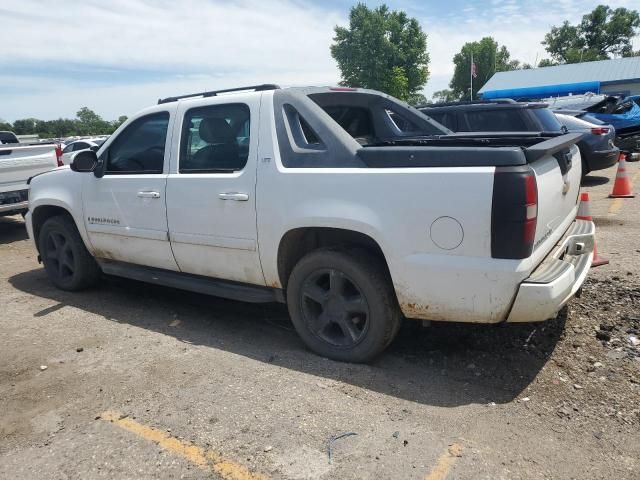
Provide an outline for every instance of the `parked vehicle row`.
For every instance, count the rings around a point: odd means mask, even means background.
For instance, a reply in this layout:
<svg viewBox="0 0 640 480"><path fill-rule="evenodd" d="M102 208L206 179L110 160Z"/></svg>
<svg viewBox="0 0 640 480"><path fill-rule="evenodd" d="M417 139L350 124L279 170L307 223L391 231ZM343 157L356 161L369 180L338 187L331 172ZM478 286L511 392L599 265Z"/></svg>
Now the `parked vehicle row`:
<svg viewBox="0 0 640 480"><path fill-rule="evenodd" d="M28 207L28 180L33 176L56 168L58 164L55 149L55 144L21 144L13 132L0 132L0 216L26 214Z"/></svg>
<svg viewBox="0 0 640 480"><path fill-rule="evenodd" d="M92 149L97 150L105 142L106 138L101 137L99 138L86 138L77 140L73 140L69 142L64 143L61 153L62 153L62 161L65 165L70 163L72 153L83 150L88 149Z"/></svg>
<svg viewBox="0 0 640 480"><path fill-rule="evenodd" d="M585 94L586 95L564 97L548 99L551 108L555 111L580 118L591 123L610 125L614 127L616 131L615 144L622 150L630 152L640 152L640 96L603 95Z"/></svg>
<svg viewBox="0 0 640 480"><path fill-rule="evenodd" d="M457 102L419 107L422 112L442 123L452 130L459 132L477 132L500 131L523 132L546 132L547 136L561 135L568 131L584 134L582 138L577 144L580 150L582 161L582 176L594 171L608 168L616 164L619 156L619 149L614 145L615 129L610 125L596 125L579 118L561 114L554 114L545 103L535 102L516 102L512 100L494 100L492 101Z"/></svg>
<svg viewBox="0 0 640 480"><path fill-rule="evenodd" d="M312 350L336 360L368 361L386 348L397 333L401 318L488 323L540 321L553 317L583 284L593 257L594 223L576 219L581 173L580 135L541 129L537 132L456 133L417 110L384 94L370 90L338 88L290 88L267 85L167 98L131 117L97 150L74 151L70 167L35 176L31 181L27 229L51 282L61 289L75 291L97 284L103 273L251 302L286 301L297 332Z"/></svg>

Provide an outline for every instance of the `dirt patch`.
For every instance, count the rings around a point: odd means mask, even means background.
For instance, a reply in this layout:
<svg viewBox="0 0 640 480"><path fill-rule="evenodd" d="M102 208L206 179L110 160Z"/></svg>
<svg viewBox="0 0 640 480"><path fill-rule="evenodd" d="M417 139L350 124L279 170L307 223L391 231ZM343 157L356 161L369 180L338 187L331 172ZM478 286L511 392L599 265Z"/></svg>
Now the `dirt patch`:
<svg viewBox="0 0 640 480"><path fill-rule="evenodd" d="M543 402L531 402L531 408L542 414L556 415L561 418L582 424L593 422L612 421L626 427L635 428L640 424L640 334L640 285L629 276L623 277L614 276L610 279L600 280L591 277L585 284L582 297L573 300L570 306L570 320L546 368L536 379L527 393L531 398L537 397Z"/></svg>

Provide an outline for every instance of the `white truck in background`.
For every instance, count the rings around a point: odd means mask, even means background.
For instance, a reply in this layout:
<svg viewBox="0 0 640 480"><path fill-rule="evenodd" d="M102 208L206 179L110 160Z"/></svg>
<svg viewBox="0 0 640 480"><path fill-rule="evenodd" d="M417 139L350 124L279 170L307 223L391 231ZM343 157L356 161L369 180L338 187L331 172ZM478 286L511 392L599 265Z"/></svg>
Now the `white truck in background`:
<svg viewBox="0 0 640 480"><path fill-rule="evenodd" d="M0 216L24 214L28 211L28 181L31 177L51 170L59 166L55 144L20 144L14 133L2 131L0 135Z"/></svg>

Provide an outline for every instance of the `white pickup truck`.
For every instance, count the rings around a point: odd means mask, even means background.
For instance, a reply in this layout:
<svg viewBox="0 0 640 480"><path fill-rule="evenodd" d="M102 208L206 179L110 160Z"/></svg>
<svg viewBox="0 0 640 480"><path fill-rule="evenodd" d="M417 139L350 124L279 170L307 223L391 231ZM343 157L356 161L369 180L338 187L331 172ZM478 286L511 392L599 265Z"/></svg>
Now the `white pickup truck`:
<svg viewBox="0 0 640 480"><path fill-rule="evenodd" d="M371 90L322 87L281 89L265 85L231 91L208 92L164 99L128 120L97 152L85 151L74 154L70 169L59 169L32 179L27 228L51 281L62 290L79 290L96 284L103 273L251 302L286 301L294 325L305 343L318 354L345 361L366 362L384 350L394 337L403 318L486 323L542 321L553 317L581 286L591 265L595 231L593 223L576 219L582 165L575 143L581 135L454 134L422 113L393 98Z"/></svg>
<svg viewBox="0 0 640 480"><path fill-rule="evenodd" d="M25 214L28 207L28 179L33 176L56 168L58 163L54 144L21 144L12 132L0 132L0 216L14 215L20 213Z"/></svg>

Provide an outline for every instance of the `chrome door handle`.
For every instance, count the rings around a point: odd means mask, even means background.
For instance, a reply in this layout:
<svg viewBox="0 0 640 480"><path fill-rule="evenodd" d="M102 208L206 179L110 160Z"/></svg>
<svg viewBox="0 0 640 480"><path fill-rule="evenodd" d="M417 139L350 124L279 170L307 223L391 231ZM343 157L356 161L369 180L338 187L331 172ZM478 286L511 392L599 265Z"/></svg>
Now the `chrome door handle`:
<svg viewBox="0 0 640 480"><path fill-rule="evenodd" d="M137 194L138 197L143 198L156 198L154 199L160 198L160 193L155 191L139 191Z"/></svg>
<svg viewBox="0 0 640 480"><path fill-rule="evenodd" d="M225 192L218 195L221 200L227 200L244 201L248 201L249 197L249 195L245 193L233 192Z"/></svg>

